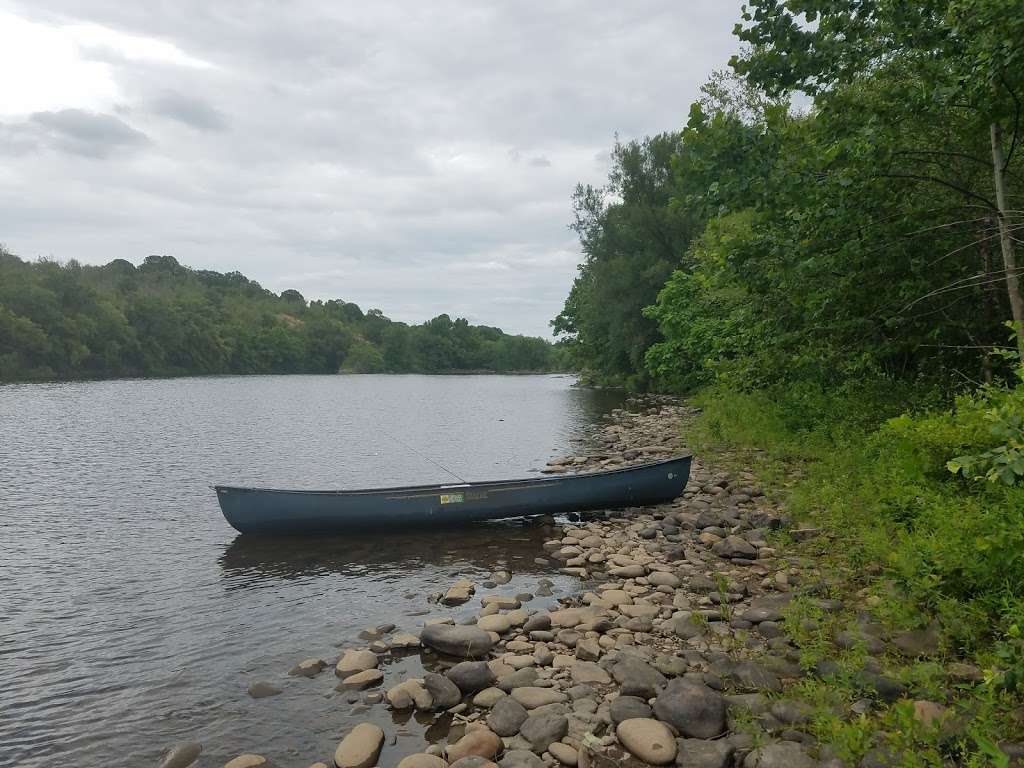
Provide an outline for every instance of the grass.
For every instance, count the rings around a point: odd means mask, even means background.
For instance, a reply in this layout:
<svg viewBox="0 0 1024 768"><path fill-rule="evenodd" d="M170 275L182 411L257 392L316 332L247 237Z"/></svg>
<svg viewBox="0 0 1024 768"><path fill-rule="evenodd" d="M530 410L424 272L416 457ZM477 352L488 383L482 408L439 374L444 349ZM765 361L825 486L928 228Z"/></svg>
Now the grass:
<svg viewBox="0 0 1024 768"><path fill-rule="evenodd" d="M953 456L991 447L982 422L985 403L961 402L950 410L914 409L911 393L881 384L853 391L829 393L795 389L777 392L704 391L695 399L703 412L687 436L692 448L717 464L755 472L767 492L798 524L822 527L829 535L797 543L775 536L772 546L810 558L824 577L816 592L843 599L845 611L826 615L810 599L795 599L785 619L786 631L801 648L801 664L806 670L825 658L839 662L840 674L826 681L807 678L788 691L815 708L810 731L852 765L870 750L882 746L899 755L901 766L1005 766L998 742L1024 740L1024 560L1024 489L962 480L950 474L944 464ZM879 659L885 674L907 685L906 699L856 714L849 707L865 694L855 679L867 656L863 647L840 651L833 643L837 632L854 627L857 617L868 615L891 633L938 624L941 628L941 654L934 659L910 660L886 651ZM943 728L926 728L914 716L914 699L937 701L949 709ZM985 670L981 683L953 683L946 669L951 661L968 661Z"/></svg>

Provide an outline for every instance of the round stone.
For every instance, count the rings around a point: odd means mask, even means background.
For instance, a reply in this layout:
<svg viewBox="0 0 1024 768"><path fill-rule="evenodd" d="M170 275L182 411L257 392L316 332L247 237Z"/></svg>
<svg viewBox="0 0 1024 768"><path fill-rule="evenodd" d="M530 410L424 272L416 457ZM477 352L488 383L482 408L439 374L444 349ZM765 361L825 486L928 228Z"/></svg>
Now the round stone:
<svg viewBox="0 0 1024 768"><path fill-rule="evenodd" d="M677 748L673 735L666 725L656 720L643 718L636 718L623 721L616 727L616 735L624 747L633 755L643 762L653 765L667 765L673 762L676 756Z"/></svg>

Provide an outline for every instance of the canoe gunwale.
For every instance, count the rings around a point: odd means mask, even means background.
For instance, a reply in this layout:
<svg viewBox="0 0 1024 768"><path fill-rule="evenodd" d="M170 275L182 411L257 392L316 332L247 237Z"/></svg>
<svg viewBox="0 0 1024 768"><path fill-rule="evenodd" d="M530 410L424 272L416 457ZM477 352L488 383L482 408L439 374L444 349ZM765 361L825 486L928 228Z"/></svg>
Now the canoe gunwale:
<svg viewBox="0 0 1024 768"><path fill-rule="evenodd" d="M499 489L505 486L519 486L527 483L529 488L542 484L616 475L678 462L687 459L692 459L692 453L681 453L665 459L592 472L558 474L546 476L514 479L447 484L433 484L353 489L321 490L283 489L243 486L215 485L210 487L218 493L256 493L291 494L326 496L367 495L379 495L409 492L416 492L492 488Z"/></svg>

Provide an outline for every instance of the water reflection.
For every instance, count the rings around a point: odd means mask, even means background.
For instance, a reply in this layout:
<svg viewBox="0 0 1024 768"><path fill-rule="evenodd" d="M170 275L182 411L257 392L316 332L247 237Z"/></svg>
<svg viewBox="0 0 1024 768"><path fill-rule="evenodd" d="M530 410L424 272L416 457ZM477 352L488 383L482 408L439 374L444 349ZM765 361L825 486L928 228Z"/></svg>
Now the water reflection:
<svg viewBox="0 0 1024 768"><path fill-rule="evenodd" d="M546 573L551 569L536 562L541 545L551 532L549 527L534 521L516 520L485 522L460 527L455 536L451 530L429 530L405 532L308 537L262 537L239 535L227 546L218 561L224 576L232 578L256 576L295 579L332 574L356 577L369 576L379 581L402 580L412 571L428 566L443 567L450 566L469 567L487 571L504 568L519 574Z"/></svg>

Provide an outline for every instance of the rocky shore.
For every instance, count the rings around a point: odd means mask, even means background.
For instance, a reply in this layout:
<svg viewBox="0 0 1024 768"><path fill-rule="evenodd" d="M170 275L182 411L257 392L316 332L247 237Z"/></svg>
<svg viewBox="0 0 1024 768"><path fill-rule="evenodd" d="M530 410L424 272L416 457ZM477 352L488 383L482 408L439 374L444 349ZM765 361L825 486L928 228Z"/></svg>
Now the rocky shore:
<svg viewBox="0 0 1024 768"><path fill-rule="evenodd" d="M550 611L522 607L539 595L550 595L550 584L541 579L530 594L494 593L494 588L515 588L515 575L501 570L479 584L466 580L440 586L432 599L442 606L477 607L471 615L431 618L416 634L387 625L366 630L364 646L347 648L333 664L338 689L365 707L390 709L393 717L434 718L436 741L424 743L422 752L390 761L380 759L390 735L375 722L362 722L342 736L333 755L311 768L370 768L376 765L409 768L542 768L546 766L676 765L685 768L839 768L844 762L803 728L812 717L808 704L786 694L788 686L809 676L824 678L838 670L827 658L808 670L792 630L793 622L812 634L817 620L845 608L820 585L814 562L786 553L784 543L822 536L816 529L795 529L749 473L730 474L695 460L685 495L666 505L584 515L561 525L547 519L550 537L537 557L579 580L579 592L551 601ZM647 398L615 414L588 455L555 459L546 472L583 471L649 460L683 452L684 427L694 410L667 398ZM936 640L926 630L885 639L878 627L865 620L836 638L842 647L916 655L932 653ZM864 696L847 715L907 695L903 684L888 676L869 654L859 674ZM389 654L423 654L423 676L391 680L380 667ZM201 758L199 744L181 744L166 754L160 768L187 768ZM316 658L298 662L289 674L299 677L325 676L333 663ZM915 701L915 717L938 722L945 716L940 702ZM224 768L255 768L272 764L262 755L244 754L229 761ZM861 766L896 765L881 748L868 753ZM254 683L252 696L273 696L278 689L268 683Z"/></svg>

